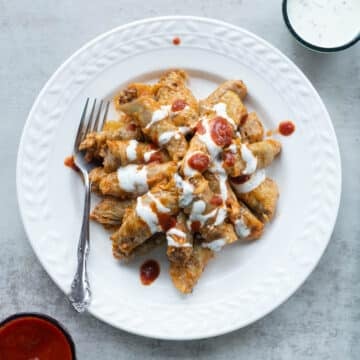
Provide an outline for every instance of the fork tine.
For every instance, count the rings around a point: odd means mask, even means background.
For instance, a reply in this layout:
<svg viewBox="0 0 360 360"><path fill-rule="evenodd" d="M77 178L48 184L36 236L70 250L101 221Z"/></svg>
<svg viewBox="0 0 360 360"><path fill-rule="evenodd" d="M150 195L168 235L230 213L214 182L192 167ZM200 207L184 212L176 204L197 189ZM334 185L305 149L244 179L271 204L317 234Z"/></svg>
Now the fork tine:
<svg viewBox="0 0 360 360"><path fill-rule="evenodd" d="M89 132L92 127L92 124L94 119L94 115L96 104L96 100L97 102L96 97L93 102L93 104L89 118L84 136L85 137Z"/></svg>
<svg viewBox="0 0 360 360"><path fill-rule="evenodd" d="M103 100L101 100L97 113L95 121L92 127L91 131L97 131L99 121L101 112L102 110L103 104Z"/></svg>
<svg viewBox="0 0 360 360"><path fill-rule="evenodd" d="M110 103L111 102L107 101L104 113L102 120L100 124L100 128L97 130L100 131L103 129L104 125L105 124L109 109Z"/></svg>
<svg viewBox="0 0 360 360"><path fill-rule="evenodd" d="M79 146L81 141L82 141L85 118L86 118L86 114L89 101L89 98L87 98L84 108L82 113L80 122L78 128L74 146L77 150Z"/></svg>

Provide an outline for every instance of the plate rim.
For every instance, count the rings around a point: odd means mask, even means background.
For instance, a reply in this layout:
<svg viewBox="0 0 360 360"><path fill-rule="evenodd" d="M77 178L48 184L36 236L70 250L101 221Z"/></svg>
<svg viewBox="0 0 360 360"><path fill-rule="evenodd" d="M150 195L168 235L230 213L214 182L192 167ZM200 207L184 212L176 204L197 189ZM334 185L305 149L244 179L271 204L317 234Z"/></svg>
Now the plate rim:
<svg viewBox="0 0 360 360"><path fill-rule="evenodd" d="M222 335L239 329L247 326L266 316L283 304L301 288L304 283L314 271L328 246L335 227L339 211L342 189L342 167L338 141L332 120L326 107L319 94L308 78L296 64L277 48L266 40L250 31L236 25L217 19L205 17L184 15L173 15L169 16L150 17L129 22L109 30L96 36L84 44L70 56L55 70L39 92L28 114L22 131L18 148L16 163L16 183L17 201L21 220L28 240L38 260L52 280L65 295L66 294L48 269L46 265L36 251L30 235L30 231L26 222L20 194L22 190L19 178L21 161L25 140L25 135L30 125L30 120L43 95L48 89L54 78L77 56L86 49L106 37L116 32L124 30L129 27L156 21L178 21L184 20L210 23L214 25L218 25L233 29L247 34L264 44L283 59L289 62L316 96L317 103L321 105L321 109L326 116L326 121L334 141L335 149L335 157L338 163L339 169L336 185L338 189L333 207L332 224L328 228L326 236L326 242L323 248L319 253L316 259L303 278L291 291L268 310L240 325L225 327L220 331L214 330L210 331L204 335L199 334L197 335L183 336L168 334L165 336L147 332L127 327L126 324L119 325L109 320L97 313L90 311L91 315L104 322L114 327L128 332L134 334L153 338L169 340L194 340L208 338Z"/></svg>

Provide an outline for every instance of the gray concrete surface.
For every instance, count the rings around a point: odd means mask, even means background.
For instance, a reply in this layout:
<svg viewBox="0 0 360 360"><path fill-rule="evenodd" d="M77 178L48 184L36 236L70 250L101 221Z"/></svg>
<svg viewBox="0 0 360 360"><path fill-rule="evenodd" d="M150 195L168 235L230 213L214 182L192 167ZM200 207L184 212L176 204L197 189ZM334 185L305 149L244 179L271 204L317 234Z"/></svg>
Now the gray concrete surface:
<svg viewBox="0 0 360 360"><path fill-rule="evenodd" d="M280 1L244 0L184 0L180 1L100 0L94 1L0 0L0 181L1 216L0 223L0 319L17 311L40 311L55 316L69 328L76 342L79 359L208 359L272 359L276 360L301 359L360 359L360 224L359 220L360 208L360 45L338 54L325 55L313 53L299 46L288 33L281 18ZM26 116L41 87L57 67L80 46L100 33L124 23L145 17L171 14L197 15L218 18L247 28L274 44L296 63L312 81L322 97L332 117L339 141L343 165L343 191L340 212L331 243L317 268L301 289L285 304L265 318L248 327L217 338L184 343L153 340L140 337L117 330L87 315L79 316L72 311L62 294L49 278L35 257L26 239L17 208L15 185L15 167L17 147Z"/></svg>

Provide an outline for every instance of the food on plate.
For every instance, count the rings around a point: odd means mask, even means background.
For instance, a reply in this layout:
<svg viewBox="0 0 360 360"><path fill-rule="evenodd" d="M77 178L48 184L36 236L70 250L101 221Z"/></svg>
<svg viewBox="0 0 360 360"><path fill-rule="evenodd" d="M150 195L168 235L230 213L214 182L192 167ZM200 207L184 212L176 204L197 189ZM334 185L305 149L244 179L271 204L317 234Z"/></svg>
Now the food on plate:
<svg viewBox="0 0 360 360"><path fill-rule="evenodd" d="M163 74L156 84L131 83L114 97L114 107L120 119L107 122L100 131L88 134L79 148L86 152L86 159L101 164L90 172L91 190L104 198L95 206L90 217L110 231L114 257L125 262L166 243L166 252L170 265L170 276L176 288L183 293L191 292L211 258L225 246L239 242L247 242L259 239L265 230L265 225L274 218L279 192L276 182L266 176L266 169L281 152L281 143L273 138L265 138L264 126L255 112L248 112L244 103L248 90L242 80L230 80L223 83L206 98L198 101L187 84L188 76L183 70L170 70Z"/></svg>

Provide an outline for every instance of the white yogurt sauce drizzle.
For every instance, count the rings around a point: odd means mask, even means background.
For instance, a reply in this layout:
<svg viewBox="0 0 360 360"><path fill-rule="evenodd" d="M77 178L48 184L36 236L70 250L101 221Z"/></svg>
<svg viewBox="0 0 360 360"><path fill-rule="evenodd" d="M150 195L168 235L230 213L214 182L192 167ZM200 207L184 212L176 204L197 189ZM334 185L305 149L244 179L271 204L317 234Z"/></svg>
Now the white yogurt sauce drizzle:
<svg viewBox="0 0 360 360"><path fill-rule="evenodd" d="M223 203L222 207L215 210L217 212L216 219L214 225L217 226L223 223L226 218L227 214L227 210L225 205L228 195L226 182L227 180L227 175L222 165L222 161L218 158L222 151L222 148L215 143L212 138L209 127L209 123L206 118L202 123L205 129L205 133L199 136L200 140L205 144L211 157L212 165L210 171L214 173L219 181L220 193ZM214 106L215 107L221 105L220 108L226 112L226 104L220 103Z"/></svg>
<svg viewBox="0 0 360 360"><path fill-rule="evenodd" d="M135 192L140 194L144 193L148 190L147 177L147 170L145 166L141 167L132 164L127 166L121 167L117 170L117 175L120 186L123 190L130 193Z"/></svg>
<svg viewBox="0 0 360 360"><path fill-rule="evenodd" d="M170 209L169 209L162 204L160 200L155 197L150 191L147 195L155 204L157 209L160 213L169 213L170 211Z"/></svg>
<svg viewBox="0 0 360 360"><path fill-rule="evenodd" d="M241 147L241 154L242 158L246 164L246 166L243 172L243 174L247 174L248 175L254 173L256 169L257 165L257 159L250 150L245 144L242 144Z"/></svg>
<svg viewBox="0 0 360 360"><path fill-rule="evenodd" d="M249 228L246 225L242 218L239 218L235 223L235 229L236 233L239 237L243 239L249 236L250 232L251 232Z"/></svg>
<svg viewBox="0 0 360 360"><path fill-rule="evenodd" d="M209 125L209 123L207 119L206 119L202 121L202 124L205 130L205 133L199 135L199 139L205 144L212 160L216 159L223 149L215 143L211 136Z"/></svg>
<svg viewBox="0 0 360 360"><path fill-rule="evenodd" d="M196 200L192 205L192 209L189 218L189 222L190 224L195 221L199 221L202 227L204 225L207 220L215 216L216 216L218 210L216 209L207 214L203 214L206 208L206 203L202 200Z"/></svg>
<svg viewBox="0 0 360 360"><path fill-rule="evenodd" d="M193 130L189 127L185 126L180 126L179 128L179 132L183 134L184 135L188 134Z"/></svg>
<svg viewBox="0 0 360 360"><path fill-rule="evenodd" d="M143 158L144 156L144 161L147 162L149 162L152 154L153 154L159 151L160 150L151 150L149 151L144 153Z"/></svg>
<svg viewBox="0 0 360 360"><path fill-rule="evenodd" d="M296 33L303 39L311 44L326 48L338 47L346 44L360 34L360 0L287 0L287 9L289 20Z"/></svg>
<svg viewBox="0 0 360 360"><path fill-rule="evenodd" d="M236 154L237 152L237 148L236 144L232 144L227 148L232 152L230 153Z"/></svg>
<svg viewBox="0 0 360 360"><path fill-rule="evenodd" d="M170 105L162 105L159 109L153 112L151 120L146 126L145 128L147 129L149 128L155 123L169 116L171 107Z"/></svg>
<svg viewBox="0 0 360 360"><path fill-rule="evenodd" d="M130 140L126 148L126 152L127 158L129 161L133 161L137 159L137 150L138 142L135 140Z"/></svg>
<svg viewBox="0 0 360 360"><path fill-rule="evenodd" d="M192 246L189 242L185 241L180 242L176 240L175 236L182 239L186 239L186 234L182 231L176 228L172 228L167 231L166 235L168 246L179 247L192 247Z"/></svg>
<svg viewBox="0 0 360 360"><path fill-rule="evenodd" d="M217 252L221 250L226 243L226 242L224 238L221 238L216 240L206 243L208 242L203 242L201 245L202 247L207 248L213 251Z"/></svg>
<svg viewBox="0 0 360 360"><path fill-rule="evenodd" d="M265 179L266 178L266 174L264 169L259 169L261 170L256 171L250 178L249 180L242 184L236 184L232 182L232 184L235 190L238 194L243 193L247 193L253 190L259 186Z"/></svg>
<svg viewBox="0 0 360 360"><path fill-rule="evenodd" d="M177 188L181 190L181 194L179 198L179 205L182 209L190 205L193 199L194 186L192 184L185 180L183 180L181 176L175 173L174 177L175 183Z"/></svg>
<svg viewBox="0 0 360 360"><path fill-rule="evenodd" d="M159 226L157 214L153 212L152 208L147 204L144 203L141 197L138 197L136 206L135 210L137 215L147 224L152 235L159 231Z"/></svg>
<svg viewBox="0 0 360 360"><path fill-rule="evenodd" d="M221 173L217 175L217 178L219 182L220 194L222 201L222 205L218 210L216 219L214 225L217 226L221 224L225 221L227 214L226 201L228 197L227 182L227 176L225 173Z"/></svg>
<svg viewBox="0 0 360 360"><path fill-rule="evenodd" d="M164 146L166 144L174 137L176 138L174 139L180 139L180 135L179 131L168 131L161 134L160 135L158 139L158 142L160 146Z"/></svg>
<svg viewBox="0 0 360 360"><path fill-rule="evenodd" d="M228 116L226 108L226 104L221 102L222 103L218 103L213 106L212 110L215 111L216 115L221 117L225 119L235 128L236 128L236 125L234 121L231 117Z"/></svg>

